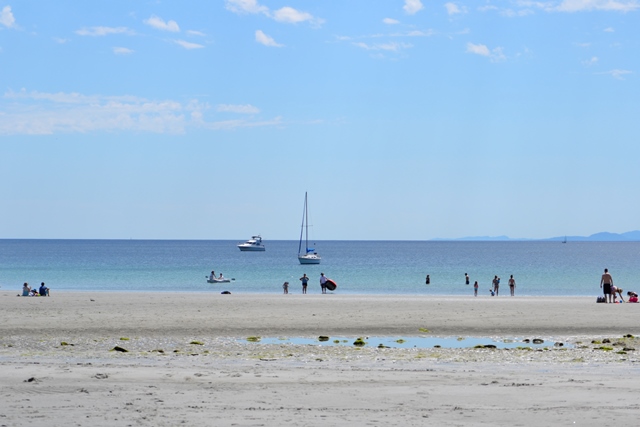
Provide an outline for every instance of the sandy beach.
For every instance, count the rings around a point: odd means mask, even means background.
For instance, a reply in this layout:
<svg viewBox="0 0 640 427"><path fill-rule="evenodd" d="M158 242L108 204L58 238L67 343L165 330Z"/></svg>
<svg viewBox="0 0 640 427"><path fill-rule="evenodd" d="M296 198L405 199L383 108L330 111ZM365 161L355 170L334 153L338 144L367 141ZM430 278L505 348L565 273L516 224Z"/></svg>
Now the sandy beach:
<svg viewBox="0 0 640 427"><path fill-rule="evenodd" d="M595 298L460 297L319 295L239 295L164 293L52 293L52 297L16 297L17 291L0 291L0 426L129 425L313 426L318 425L510 425L635 425L639 407L640 341L628 336L640 335L640 304L595 304ZM363 347L290 344L284 338L316 338L321 335L349 340L361 337L459 337L490 337L498 341L519 338L540 338L550 345L540 348L499 349L481 348L377 348L374 342ZM282 345L247 341L247 337L283 338Z"/></svg>

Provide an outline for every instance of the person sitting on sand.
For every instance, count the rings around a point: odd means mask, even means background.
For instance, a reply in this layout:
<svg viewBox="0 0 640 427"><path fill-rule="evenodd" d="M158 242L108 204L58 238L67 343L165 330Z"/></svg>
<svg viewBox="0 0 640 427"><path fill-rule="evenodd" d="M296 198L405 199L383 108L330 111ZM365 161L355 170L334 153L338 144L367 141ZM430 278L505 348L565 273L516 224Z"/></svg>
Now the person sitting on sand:
<svg viewBox="0 0 640 427"><path fill-rule="evenodd" d="M22 295L23 296L29 296L30 294L31 289L26 281L23 286Z"/></svg>
<svg viewBox="0 0 640 427"><path fill-rule="evenodd" d="M39 287L39 292L40 296L50 296L50 291L48 287L46 287L44 282L41 282L40 289Z"/></svg>
<svg viewBox="0 0 640 427"><path fill-rule="evenodd" d="M38 292L37 289L33 288L30 292L30 296L38 296Z"/></svg>
<svg viewBox="0 0 640 427"><path fill-rule="evenodd" d="M638 303L638 294L632 291L628 291L627 294L629 298L628 297L628 302L631 303Z"/></svg>

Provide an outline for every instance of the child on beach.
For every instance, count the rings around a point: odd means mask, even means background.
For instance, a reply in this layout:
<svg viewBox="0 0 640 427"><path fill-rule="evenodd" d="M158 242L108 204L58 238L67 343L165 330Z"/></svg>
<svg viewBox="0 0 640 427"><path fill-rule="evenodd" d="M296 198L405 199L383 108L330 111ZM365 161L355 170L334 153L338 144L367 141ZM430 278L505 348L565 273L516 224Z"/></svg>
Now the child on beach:
<svg viewBox="0 0 640 427"><path fill-rule="evenodd" d="M283 285L281 286L283 286L283 290L284 294L288 294L288 290L289 282L287 282L285 281Z"/></svg>
<svg viewBox="0 0 640 427"><path fill-rule="evenodd" d="M475 281L473 286L474 288L474 296L476 296L477 298L478 288L479 286L478 281Z"/></svg>

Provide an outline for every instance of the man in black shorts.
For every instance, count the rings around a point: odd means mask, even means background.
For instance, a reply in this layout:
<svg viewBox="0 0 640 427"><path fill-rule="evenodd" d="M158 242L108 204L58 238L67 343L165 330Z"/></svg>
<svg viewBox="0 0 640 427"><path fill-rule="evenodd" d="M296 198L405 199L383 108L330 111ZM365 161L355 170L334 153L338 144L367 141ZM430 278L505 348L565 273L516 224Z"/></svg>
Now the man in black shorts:
<svg viewBox="0 0 640 427"><path fill-rule="evenodd" d="M600 286L603 290L603 293L605 297L605 302L612 303L613 294L612 292L613 280L607 268L605 268L601 280ZM608 295L608 302L607 300Z"/></svg>

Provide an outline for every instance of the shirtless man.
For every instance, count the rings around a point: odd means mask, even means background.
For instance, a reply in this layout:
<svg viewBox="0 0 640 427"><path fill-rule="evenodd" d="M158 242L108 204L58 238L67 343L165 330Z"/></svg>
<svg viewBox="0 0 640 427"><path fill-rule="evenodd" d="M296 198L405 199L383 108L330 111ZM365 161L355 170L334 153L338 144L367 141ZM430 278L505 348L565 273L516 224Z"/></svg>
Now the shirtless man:
<svg viewBox="0 0 640 427"><path fill-rule="evenodd" d="M605 302L612 303L613 301L613 294L612 292L613 280L607 268L605 268L601 280L600 286L603 290L603 293L605 297ZM608 302L607 300L608 295Z"/></svg>

